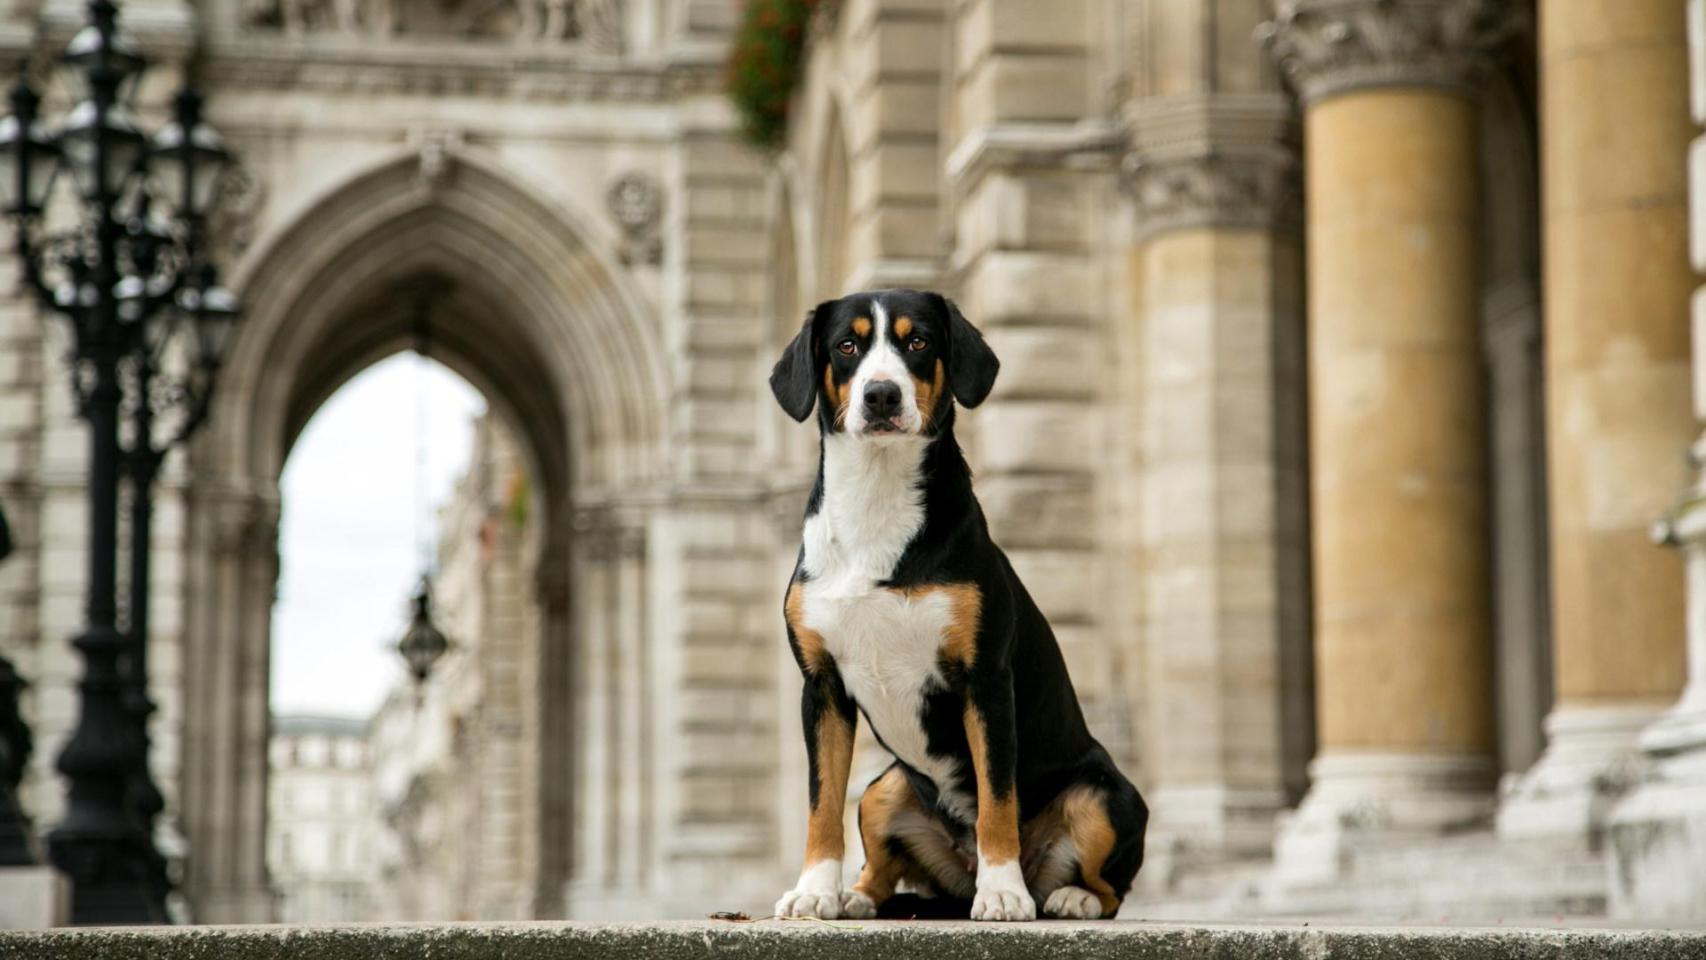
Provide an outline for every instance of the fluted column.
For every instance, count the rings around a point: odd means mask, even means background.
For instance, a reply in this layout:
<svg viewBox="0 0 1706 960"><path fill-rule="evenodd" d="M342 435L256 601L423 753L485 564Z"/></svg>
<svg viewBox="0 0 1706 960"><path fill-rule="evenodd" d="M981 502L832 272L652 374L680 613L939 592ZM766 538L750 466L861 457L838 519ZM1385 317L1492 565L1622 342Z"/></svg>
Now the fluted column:
<svg viewBox="0 0 1706 960"><path fill-rule="evenodd" d="M1144 874L1156 886L1203 863L1262 855L1273 847L1275 816L1297 798L1310 748L1308 620L1302 290L1299 225L1301 190L1294 109L1256 46L1220 46L1200 26L1203 17L1245 17L1240 33L1247 35L1262 17L1260 4L1184 0L1146 10L1147 44L1133 64L1132 149L1124 164L1136 218L1131 275L1141 304L1127 321L1136 359L1129 415L1140 427L1138 566L1131 581L1141 588L1146 715L1138 723L1153 732L1143 762L1152 817Z"/></svg>
<svg viewBox="0 0 1706 960"><path fill-rule="evenodd" d="M1280 876L1294 880L1327 879L1347 869L1345 837L1358 831L1426 835L1490 813L1493 766L1484 387L1479 330L1477 116L1474 90L1483 52L1496 37L1502 5L1488 0L1301 0L1281 4L1267 36L1305 101L1308 305L1318 744L1309 795L1276 844Z"/></svg>
<svg viewBox="0 0 1706 960"><path fill-rule="evenodd" d="M1547 750L1500 812L1500 833L1508 837L1552 837L1590 844L1602 828L1611 793L1622 788L1640 731L1677 698L1684 676L1683 572L1676 552L1654 548L1649 528L1676 497L1684 452L1695 430L1690 420L1687 303L1695 282L1687 262L1685 158L1691 133L1682 5L1672 0L1631 0L1611 8L1588 4L1541 4L1539 25L1545 244L1544 277L1556 705L1546 720Z"/></svg>

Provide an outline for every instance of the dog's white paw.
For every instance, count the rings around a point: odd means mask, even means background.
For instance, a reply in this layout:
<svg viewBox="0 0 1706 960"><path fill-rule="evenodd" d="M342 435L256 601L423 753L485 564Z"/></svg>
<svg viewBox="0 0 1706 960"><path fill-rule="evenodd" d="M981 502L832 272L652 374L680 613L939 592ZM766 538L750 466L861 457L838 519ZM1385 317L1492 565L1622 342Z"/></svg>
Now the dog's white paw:
<svg viewBox="0 0 1706 960"><path fill-rule="evenodd" d="M972 920L989 921L1025 921L1034 920L1036 916L1035 904L1029 893L1004 890L979 890L975 896L970 915Z"/></svg>
<svg viewBox="0 0 1706 960"><path fill-rule="evenodd" d="M1102 915L1102 908L1099 899L1089 891L1083 888L1069 885L1058 888L1049 895L1043 904L1043 913L1050 917L1074 919L1099 919Z"/></svg>
<svg viewBox="0 0 1706 960"><path fill-rule="evenodd" d="M877 906L872 898L857 890L850 890L843 893L841 897L841 912L843 917L850 919L874 919L877 913Z"/></svg>
<svg viewBox="0 0 1706 960"><path fill-rule="evenodd" d="M1037 915L1035 903L1024 883L1023 877L1016 860L996 866L980 863L977 879L977 888L970 915L972 920L995 921L1033 921Z"/></svg>
<svg viewBox="0 0 1706 960"><path fill-rule="evenodd" d="M842 915L841 911L842 893L795 889L783 895L775 907L775 915L779 917L800 918L813 918L827 920L839 919Z"/></svg>

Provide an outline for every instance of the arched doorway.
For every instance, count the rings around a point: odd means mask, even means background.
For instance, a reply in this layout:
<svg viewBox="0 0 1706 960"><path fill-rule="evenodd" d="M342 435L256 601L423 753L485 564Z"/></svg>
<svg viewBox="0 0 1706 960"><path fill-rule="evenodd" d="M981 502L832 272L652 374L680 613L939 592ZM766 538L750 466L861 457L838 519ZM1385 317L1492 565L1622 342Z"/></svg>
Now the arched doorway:
<svg viewBox="0 0 1706 960"><path fill-rule="evenodd" d="M278 477L293 442L316 409L353 374L409 344L420 306L431 305L434 356L473 384L519 436L542 514L534 589L538 624L524 645L520 782L527 786L514 812L526 841L512 874L511 916L553 916L560 912L569 873L601 862L591 854L573 859L572 822L599 834L629 814L599 804L617 770L585 771L587 757L646 743L649 733L644 684L634 680L636 704L619 722L603 723L605 699L589 708L581 689L609 690L604 675L637 676L648 643L644 593L651 486L661 478L665 389L655 323L579 219L467 150L394 157L333 189L255 250L237 280L249 313L224 378L211 428L194 453L197 478L188 532L183 817L190 848L184 885L200 921L265 920L271 913L264 855L268 720L267 676L277 564ZM588 780L601 787L577 798L576 784ZM643 824L619 834L644 836Z"/></svg>

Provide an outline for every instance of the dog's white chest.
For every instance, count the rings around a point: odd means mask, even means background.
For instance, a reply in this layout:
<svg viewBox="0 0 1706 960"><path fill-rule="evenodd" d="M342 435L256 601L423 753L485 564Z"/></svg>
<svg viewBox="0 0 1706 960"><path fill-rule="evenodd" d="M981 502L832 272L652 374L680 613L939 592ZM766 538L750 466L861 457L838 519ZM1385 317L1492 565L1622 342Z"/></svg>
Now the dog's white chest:
<svg viewBox="0 0 1706 960"><path fill-rule="evenodd" d="M902 761L935 781L946 805L963 809L974 802L954 792L959 761L929 753L923 718L926 696L943 686L938 655L955 615L950 598L935 592L909 594L877 585L888 580L925 519L919 477L924 441L907 439L876 448L835 434L824 438L825 490L820 511L806 520L803 539L803 621L821 636L846 688L885 745Z"/></svg>
<svg viewBox="0 0 1706 960"><path fill-rule="evenodd" d="M943 685L938 656L954 614L949 598L936 592L913 596L878 586L871 580L851 584L847 578L809 581L804 585L804 623L821 636L848 693L859 706L884 744L901 760L932 779L945 793L953 788L958 762L929 753L923 721L925 698Z"/></svg>

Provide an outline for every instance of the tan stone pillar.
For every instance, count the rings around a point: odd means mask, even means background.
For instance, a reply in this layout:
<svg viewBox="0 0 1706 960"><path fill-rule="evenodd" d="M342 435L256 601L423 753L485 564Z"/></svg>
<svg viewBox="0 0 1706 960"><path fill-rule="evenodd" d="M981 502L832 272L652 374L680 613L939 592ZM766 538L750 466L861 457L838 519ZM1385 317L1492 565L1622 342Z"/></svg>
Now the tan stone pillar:
<svg viewBox="0 0 1706 960"><path fill-rule="evenodd" d="M1131 582L1141 590L1146 710L1140 721L1151 733L1143 764L1151 816L1145 882L1159 889L1201 864L1271 852L1276 818L1300 793L1313 738L1309 726L1307 495L1304 478L1303 329L1299 218L1301 193L1294 110L1255 46L1219 50L1200 28L1211 3L1151 6L1148 24L1154 48L1173 51L1192 68L1174 70L1168 58L1134 64L1133 149L1124 162L1136 211L1132 275L1143 302L1121 326L1135 342L1133 409L1140 445L1138 567ZM1248 34L1260 13L1251 3L1242 8Z"/></svg>
<svg viewBox="0 0 1706 960"><path fill-rule="evenodd" d="M1570 3L1541 5L1539 25L1545 242L1544 283L1556 704L1547 719L1548 749L1500 813L1499 830L1505 836L1592 839L1608 806L1604 791L1635 752L1638 732L1676 699L1684 674L1683 575L1679 555L1651 543L1650 527L1675 499L1683 475L1682 456L1695 431L1690 417L1687 303L1695 283L1687 260L1685 159L1691 132L1682 5L1672 0L1630 0L1615 7Z"/></svg>
<svg viewBox="0 0 1706 960"><path fill-rule="evenodd" d="M1485 422L1479 328L1477 118L1472 86L1479 47L1490 37L1476 11L1495 5L1464 0L1319 1L1284 4L1270 29L1274 49L1304 97L1318 749L1308 798L1276 843L1281 878L1320 880L1340 872L1346 835L1361 830L1426 833L1471 820L1491 809L1492 746Z"/></svg>

